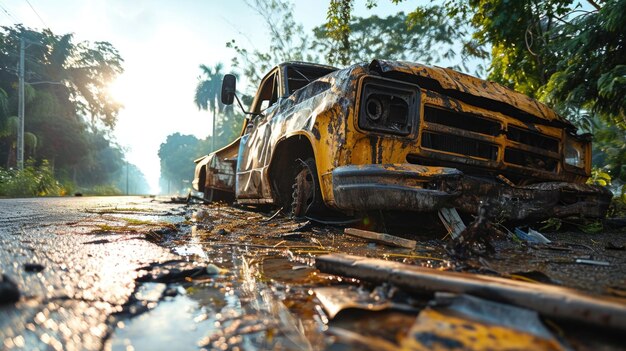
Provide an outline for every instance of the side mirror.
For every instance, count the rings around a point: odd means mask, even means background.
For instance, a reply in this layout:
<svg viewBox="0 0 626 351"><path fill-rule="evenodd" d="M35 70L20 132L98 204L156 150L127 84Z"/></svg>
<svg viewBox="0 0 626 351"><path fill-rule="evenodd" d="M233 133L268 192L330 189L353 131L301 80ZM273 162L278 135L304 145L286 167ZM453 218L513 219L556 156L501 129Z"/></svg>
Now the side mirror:
<svg viewBox="0 0 626 351"><path fill-rule="evenodd" d="M236 91L236 77L231 74L226 74L223 78L221 93L221 102L225 105L229 105L233 104L234 99Z"/></svg>

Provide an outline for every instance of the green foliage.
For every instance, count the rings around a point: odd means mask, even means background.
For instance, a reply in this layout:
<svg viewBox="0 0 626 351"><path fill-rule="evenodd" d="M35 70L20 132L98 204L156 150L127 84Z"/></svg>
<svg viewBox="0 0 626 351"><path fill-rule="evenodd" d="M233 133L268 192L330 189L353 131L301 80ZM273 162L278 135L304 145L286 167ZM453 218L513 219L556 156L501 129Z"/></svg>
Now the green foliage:
<svg viewBox="0 0 626 351"><path fill-rule="evenodd" d="M614 197L608 209L607 216L612 217L626 217L626 184L621 187L621 191L620 195Z"/></svg>
<svg viewBox="0 0 626 351"><path fill-rule="evenodd" d="M7 170L0 168L0 196L16 197L20 197L60 195L63 193L63 189L54 177L53 172L47 160L43 160L40 165L36 165L34 159L28 159L23 170L15 170L11 169Z"/></svg>
<svg viewBox="0 0 626 351"><path fill-rule="evenodd" d="M587 184L592 184L602 186L607 186L611 184L611 177L610 175L599 168L593 168L591 173L591 177L588 179Z"/></svg>
<svg viewBox="0 0 626 351"><path fill-rule="evenodd" d="M358 17L352 18L349 27L350 46L340 55L344 55L349 63L364 62L377 58L418 61L432 64L445 62L448 66L457 58L457 52L452 48L468 35L467 31L458 18L449 18L443 7L434 5L429 7L420 7L411 13L406 15L402 12L382 18L375 15L365 18ZM326 53L330 63L343 63L333 58L337 53L335 34L329 31L325 25L314 28L315 41L312 46L312 50ZM460 69L460 59L455 67Z"/></svg>
<svg viewBox="0 0 626 351"><path fill-rule="evenodd" d="M37 85L38 90L52 91L64 106L66 112L89 114L93 125L101 125L107 128L113 128L117 119L117 115L121 105L113 100L106 92L107 85L123 72L122 64L123 60L116 49L109 42L86 42L73 43L73 34L56 35L49 30L37 31L26 28L20 25L13 27L2 27L0 34L0 68L15 68L19 57L18 53L21 37L29 44L26 48L26 64L31 80L48 83ZM0 75L7 82L15 81L15 76L6 71ZM0 87L7 90L7 86Z"/></svg>
<svg viewBox="0 0 626 351"><path fill-rule="evenodd" d="M226 106L221 103L221 87L224 74L222 73L223 63L218 63L212 68L203 64L199 66L202 71L202 75L198 77L198 82L195 93L194 102L199 109L206 110L212 112L213 123L215 123L215 129L208 138L210 147L203 150L199 155L214 151L228 144L238 137L240 134L244 117L242 114L234 112L233 106Z"/></svg>
<svg viewBox="0 0 626 351"><path fill-rule="evenodd" d="M352 11L354 6L354 0L331 0L329 6L327 14L327 21L324 27L325 30L324 37L329 39L330 43L327 53L327 58L329 63L334 64L338 63L345 66L351 63L351 42L350 40Z"/></svg>
<svg viewBox="0 0 626 351"><path fill-rule="evenodd" d="M544 97L548 102L578 106L598 115L621 129L626 129L626 30L626 0L612 0L605 3L601 9L575 17L566 25L561 25L557 28L559 35L551 49L558 54L555 70L545 87Z"/></svg>
<svg viewBox="0 0 626 351"><path fill-rule="evenodd" d="M16 166L16 147L18 84L15 72L19 58L20 38L26 40L25 57L26 76L25 95L25 156L34 158L43 164L43 160L49 160L49 170L71 190L111 183L119 176L120 169L124 163L122 150L110 138L109 133L115 125L120 105L107 94L107 87L122 71L122 59L117 51L111 44L104 42L75 42L71 34L57 35L48 30L37 31L19 25L12 27L0 27L0 165L11 167ZM23 182L31 183L26 176Z"/></svg>
<svg viewBox="0 0 626 351"><path fill-rule="evenodd" d="M183 183L190 183L193 178L194 174L195 165L193 161L198 157L197 151L198 139L192 135L183 135L178 132L168 136L165 142L161 144L158 153L160 158L161 172L162 177L172 183L174 191L184 188Z"/></svg>
<svg viewBox="0 0 626 351"><path fill-rule="evenodd" d="M320 62L317 54L309 50L310 38L304 31L303 26L295 21L293 15L293 3L288 0L251 0L246 2L250 8L262 18L269 35L270 44L267 50L247 49L255 45L240 45L234 40L227 42L226 46L234 50L236 54L232 61L232 66L242 70L243 76L247 78L252 88L256 90L256 85L269 70L281 62L290 61L307 61Z"/></svg>
<svg viewBox="0 0 626 351"><path fill-rule="evenodd" d="M600 168L614 179L618 179L622 182L626 182L626 146L624 142L626 139L626 129L621 129L617 126L608 124L607 122L595 117L592 121L592 130L594 134L593 147L593 156L592 165L597 168Z"/></svg>
<svg viewBox="0 0 626 351"><path fill-rule="evenodd" d="M121 190L114 185L97 185L90 188L85 189L82 193L85 195L98 196L113 196L122 195L123 193Z"/></svg>

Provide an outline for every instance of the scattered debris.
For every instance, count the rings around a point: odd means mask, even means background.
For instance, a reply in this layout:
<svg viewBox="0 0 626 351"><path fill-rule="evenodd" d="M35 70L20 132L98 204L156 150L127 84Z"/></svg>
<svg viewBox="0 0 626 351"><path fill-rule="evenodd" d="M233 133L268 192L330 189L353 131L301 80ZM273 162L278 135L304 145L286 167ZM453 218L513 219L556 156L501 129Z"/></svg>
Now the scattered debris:
<svg viewBox="0 0 626 351"><path fill-rule="evenodd" d="M8 304L17 302L20 298L20 292L16 283L15 283L6 275L2 273L0 281L0 305Z"/></svg>
<svg viewBox="0 0 626 351"><path fill-rule="evenodd" d="M187 202L192 199L200 201L202 203L207 204L211 202L201 197L190 194L189 195L187 198Z"/></svg>
<svg viewBox="0 0 626 351"><path fill-rule="evenodd" d="M283 233L278 235L277 237L280 238L287 240L296 240L304 238L304 234L301 232L286 232L288 233Z"/></svg>
<svg viewBox="0 0 626 351"><path fill-rule="evenodd" d="M515 235L521 240L531 243L548 244L552 242L543 235L539 232L532 229L533 228L528 228L528 232L524 232L520 227L516 227L514 230Z"/></svg>
<svg viewBox="0 0 626 351"><path fill-rule="evenodd" d="M264 222L268 222L274 219L275 218L283 211L284 207L282 207L276 211L273 215L268 218L263 220Z"/></svg>
<svg viewBox="0 0 626 351"><path fill-rule="evenodd" d="M206 266L206 273L210 276L217 275L223 273L225 270L221 268L216 265L211 263Z"/></svg>
<svg viewBox="0 0 626 351"><path fill-rule="evenodd" d="M149 266L138 269L139 275L137 281L142 282L151 282L166 283L179 281L204 275L206 275L206 268L187 261L177 260L171 260L161 263L156 263Z"/></svg>
<svg viewBox="0 0 626 351"><path fill-rule="evenodd" d="M482 299L468 295L441 294L437 293L433 307L422 310L410 331L409 336L401 345L403 349L421 350L440 349L487 350L508 350L514 345L513 349L528 350L566 350L541 322L537 313L530 310Z"/></svg>
<svg viewBox="0 0 626 351"><path fill-rule="evenodd" d="M37 263L28 263L24 264L24 270L27 272L33 272L37 273L43 271L45 268L46 267L41 264Z"/></svg>
<svg viewBox="0 0 626 351"><path fill-rule="evenodd" d="M88 245L103 244L110 243L111 241L107 239L98 239L100 240L95 240L86 242L83 244Z"/></svg>
<svg viewBox="0 0 626 351"><path fill-rule="evenodd" d="M610 263L606 261L602 261L587 259L576 259L575 261L576 263L592 265L603 266L610 266Z"/></svg>
<svg viewBox="0 0 626 351"><path fill-rule="evenodd" d="M351 286L333 286L329 287L322 287L313 289L315 295L322 305L328 317L332 320L340 312L347 309L359 309L373 311L379 311L391 308L404 311L416 312L419 310L407 304L402 304L394 302L389 299L380 298L378 295L372 296L373 294L368 291Z"/></svg>
<svg viewBox="0 0 626 351"><path fill-rule="evenodd" d="M188 194L190 195L184 197L182 196L175 196L170 198L170 199L171 200L166 203L181 204L186 204L188 203L191 196L191 194Z"/></svg>
<svg viewBox="0 0 626 351"><path fill-rule="evenodd" d="M225 229L222 228L220 229L215 233L218 235L224 236L229 234L229 232Z"/></svg>
<svg viewBox="0 0 626 351"><path fill-rule="evenodd" d="M380 243L385 245L405 248L413 250L416 247L417 243L416 241L402 238L388 234L380 233L352 228L346 228L344 231L345 234L372 242Z"/></svg>
<svg viewBox="0 0 626 351"><path fill-rule="evenodd" d="M512 279L530 282L533 283L540 283L549 284L560 285L559 283L551 278L543 272L534 270L535 271L519 272L513 272L508 274L508 277Z"/></svg>
<svg viewBox="0 0 626 351"><path fill-rule="evenodd" d="M461 234L467 228L455 208L441 208L438 213L440 219L446 228L450 236L454 239L458 239Z"/></svg>
<svg viewBox="0 0 626 351"><path fill-rule="evenodd" d="M379 338L369 337L343 328L335 327L328 327L327 333L339 340L334 343L346 344L345 348L338 347L337 349L356 349L370 351L391 351L398 350L398 346L388 341Z"/></svg>
<svg viewBox="0 0 626 351"><path fill-rule="evenodd" d="M315 265L321 272L350 277L377 283L390 283L408 291L418 293L444 291L448 292L473 294L477 296L504 302L534 310L546 316L566 319L626 330L626 306L623 302L597 298L571 289L549 285L536 284L489 276L454 272L448 272L377 259L341 254L328 254L316 258Z"/></svg>

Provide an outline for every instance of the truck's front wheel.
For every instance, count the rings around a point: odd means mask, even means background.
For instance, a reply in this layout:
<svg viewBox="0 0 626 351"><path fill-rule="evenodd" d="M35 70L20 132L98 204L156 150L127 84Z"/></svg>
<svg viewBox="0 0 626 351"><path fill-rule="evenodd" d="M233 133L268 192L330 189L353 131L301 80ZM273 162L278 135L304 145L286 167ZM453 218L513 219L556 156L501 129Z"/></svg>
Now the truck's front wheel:
<svg viewBox="0 0 626 351"><path fill-rule="evenodd" d="M296 161L299 169L296 173L292 189L291 216L297 218L303 217L314 212L322 205L321 194L317 176L317 172L314 158L308 158L305 160L297 159Z"/></svg>

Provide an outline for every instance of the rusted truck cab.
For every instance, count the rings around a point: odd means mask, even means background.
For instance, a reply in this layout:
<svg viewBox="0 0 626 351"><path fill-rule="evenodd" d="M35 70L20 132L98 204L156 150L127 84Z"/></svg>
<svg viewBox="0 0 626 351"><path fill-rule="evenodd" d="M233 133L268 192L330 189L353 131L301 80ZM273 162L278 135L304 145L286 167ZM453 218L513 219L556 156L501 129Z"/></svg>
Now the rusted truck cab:
<svg viewBox="0 0 626 351"><path fill-rule="evenodd" d="M502 86L448 69L407 62L375 60L370 63L354 65L341 70L326 66L295 62L279 65L263 79L251 109L253 117L247 120L241 137L232 144L198 161L194 186L198 191L216 190L246 204L274 204L284 207L297 216L328 209L349 213L374 210L423 212L453 207L464 213L477 213L481 207L492 217L515 220L573 216L602 217L606 210L612 194L603 188L584 184L590 173L591 144L589 135L578 135L575 127L543 104Z"/></svg>

